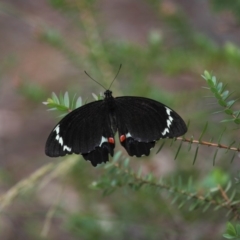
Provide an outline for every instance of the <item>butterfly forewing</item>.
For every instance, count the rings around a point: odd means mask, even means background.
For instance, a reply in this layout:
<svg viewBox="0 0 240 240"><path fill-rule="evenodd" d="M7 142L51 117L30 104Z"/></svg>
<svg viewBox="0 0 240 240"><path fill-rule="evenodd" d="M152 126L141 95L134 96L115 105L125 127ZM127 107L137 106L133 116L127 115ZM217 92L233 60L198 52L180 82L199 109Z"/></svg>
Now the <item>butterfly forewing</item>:
<svg viewBox="0 0 240 240"><path fill-rule="evenodd" d="M91 161L94 166L95 166L99 163L108 161L108 152L113 156L114 142L109 144L108 139L110 137L114 137L111 127L110 120L107 114L103 114L106 110L106 106L102 100L94 102L85 105L75 110L70 113L59 122L53 130L47 140L45 150L46 155L53 157L63 156L67 154L83 154L84 158Z"/></svg>
<svg viewBox="0 0 240 240"><path fill-rule="evenodd" d="M142 155L149 155L150 149L155 146L155 141L161 138L171 138L180 136L184 134L187 130L186 126L184 122L180 116L174 111L168 107L156 101L147 98L137 97L119 97L115 99L116 103L116 108L117 122L120 139L121 144L124 146L130 156L136 155L138 158ZM121 142L121 136L125 136L125 140Z"/></svg>
<svg viewBox="0 0 240 240"><path fill-rule="evenodd" d="M147 142L160 139L161 138L168 138L177 137L183 135L187 130L185 122L182 119L176 112L165 105L151 99L139 97L116 97L117 113L117 117L120 129L125 127L129 132L135 140L143 141Z"/></svg>

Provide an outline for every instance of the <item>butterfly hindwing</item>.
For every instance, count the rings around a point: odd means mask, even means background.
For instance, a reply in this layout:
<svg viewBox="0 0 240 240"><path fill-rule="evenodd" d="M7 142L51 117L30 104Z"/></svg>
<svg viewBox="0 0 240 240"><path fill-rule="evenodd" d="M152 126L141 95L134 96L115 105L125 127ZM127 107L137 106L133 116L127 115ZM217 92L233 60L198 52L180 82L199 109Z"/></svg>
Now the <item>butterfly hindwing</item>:
<svg viewBox="0 0 240 240"><path fill-rule="evenodd" d="M122 141L121 144L126 150L130 156L134 156L138 157L145 156L143 155L148 156L150 154L150 150L155 146L155 141L149 142L142 142L134 140L132 137L129 137Z"/></svg>
<svg viewBox="0 0 240 240"><path fill-rule="evenodd" d="M85 159L90 161L95 166L99 163L108 161L108 156L109 152L113 157L113 150L115 146L114 140L114 134L111 128L110 120L107 114L103 114L106 110L106 106L102 100L94 102L85 105L73 111L63 118L56 126L51 133L46 143L45 152L47 156L54 157L63 156L67 154L82 154ZM109 139L113 139L111 142Z"/></svg>
<svg viewBox="0 0 240 240"><path fill-rule="evenodd" d="M117 123L119 134L120 141L122 145L127 151L130 156L136 155L138 158L142 155L149 155L150 149L154 147L155 141L161 138L171 138L180 136L184 134L187 130L186 126L184 122L180 116L174 111L165 105L151 99L139 97L118 97L115 99L116 103L116 107Z"/></svg>

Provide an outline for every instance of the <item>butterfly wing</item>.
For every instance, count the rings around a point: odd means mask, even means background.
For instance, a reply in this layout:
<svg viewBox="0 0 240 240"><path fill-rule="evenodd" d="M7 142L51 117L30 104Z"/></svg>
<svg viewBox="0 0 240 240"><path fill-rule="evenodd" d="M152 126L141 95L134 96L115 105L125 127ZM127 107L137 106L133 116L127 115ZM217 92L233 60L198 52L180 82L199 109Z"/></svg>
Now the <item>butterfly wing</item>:
<svg viewBox="0 0 240 240"><path fill-rule="evenodd" d="M161 138L172 138L180 136L187 132L187 128L185 123L182 119L175 111L161 103L148 98L136 97L115 97L116 105L117 125L119 133L120 141L122 145L127 151L130 156L136 155L138 157L145 155L149 155L150 149L154 147L155 141Z"/></svg>
<svg viewBox="0 0 240 240"><path fill-rule="evenodd" d="M53 157L63 156L67 154L82 154L86 160L90 160L93 166L96 166L98 163L107 162L109 152L113 157L113 150L115 146L114 141L109 141L109 138L114 139L114 134L111 128L110 120L103 100L99 101L93 102L85 105L71 112L60 121L55 127L49 136L46 143L45 150L46 155Z"/></svg>

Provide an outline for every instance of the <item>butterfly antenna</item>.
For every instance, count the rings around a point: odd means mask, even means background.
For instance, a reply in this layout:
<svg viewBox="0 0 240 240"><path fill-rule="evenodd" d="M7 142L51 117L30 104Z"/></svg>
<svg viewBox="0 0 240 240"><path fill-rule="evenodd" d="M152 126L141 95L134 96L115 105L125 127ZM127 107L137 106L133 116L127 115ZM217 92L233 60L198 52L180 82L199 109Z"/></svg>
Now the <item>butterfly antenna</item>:
<svg viewBox="0 0 240 240"><path fill-rule="evenodd" d="M109 89L110 89L113 83L117 77L121 69L122 65L121 63L118 70L118 71L115 77L111 83Z"/></svg>
<svg viewBox="0 0 240 240"><path fill-rule="evenodd" d="M88 77L101 86L106 90L107 90L104 86L91 77L85 70L84 72Z"/></svg>

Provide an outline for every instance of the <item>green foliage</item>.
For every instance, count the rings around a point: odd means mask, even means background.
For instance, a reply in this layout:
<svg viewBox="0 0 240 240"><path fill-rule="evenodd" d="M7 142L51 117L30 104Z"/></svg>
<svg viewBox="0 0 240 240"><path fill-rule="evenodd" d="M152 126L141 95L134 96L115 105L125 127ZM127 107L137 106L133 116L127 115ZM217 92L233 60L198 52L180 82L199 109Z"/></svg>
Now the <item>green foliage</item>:
<svg viewBox="0 0 240 240"><path fill-rule="evenodd" d="M225 10L230 11L234 14L237 20L240 21L240 1L236 0L237 1L221 0L211 0L211 2L213 6L213 8L217 10L217 11L221 11Z"/></svg>
<svg viewBox="0 0 240 240"><path fill-rule="evenodd" d="M19 93L20 93L25 97L32 101L38 102L45 97L46 97L46 91L38 84L34 82L28 80L24 80L20 85L18 89Z"/></svg>
<svg viewBox="0 0 240 240"><path fill-rule="evenodd" d="M228 222L226 228L226 233L223 234L223 237L227 239L234 239L239 240L240 238L240 224L236 224L235 227L232 223Z"/></svg>
<svg viewBox="0 0 240 240"><path fill-rule="evenodd" d="M218 111L221 112L223 112L228 115L232 117L231 119L225 119L221 121L224 122L233 122L236 124L240 124L240 120L239 116L240 114L240 110L234 110L232 109L234 104L236 103L238 99L230 100L228 100L229 98L232 94L229 90L226 90L227 85L217 81L216 77L212 75L207 71L205 71L203 76L202 76L206 81L209 87L208 89L214 94L214 96L217 100L219 105L224 108L222 111Z"/></svg>
<svg viewBox="0 0 240 240"><path fill-rule="evenodd" d="M109 222L98 219L97 220L95 216L84 216L84 214L75 214L71 215L69 220L67 224L67 228L77 237L82 239L82 238L87 240L88 239L90 240L95 238L96 239L105 239L110 236L109 235L108 229L112 224ZM107 224L108 225L110 226L108 228Z"/></svg>
<svg viewBox="0 0 240 240"><path fill-rule="evenodd" d="M239 63L240 57L240 48L234 44L230 42L227 42L224 47L224 51L226 56L229 60L230 61L236 64L237 64L238 61Z"/></svg>
<svg viewBox="0 0 240 240"><path fill-rule="evenodd" d="M48 28L44 29L44 30L40 36L40 39L43 41L47 42L51 45L55 47L60 48L62 47L64 43L63 38L60 33L60 32L54 29L50 28Z"/></svg>
<svg viewBox="0 0 240 240"><path fill-rule="evenodd" d="M99 180L92 183L91 187L97 189L101 189L105 195L111 194L119 188L128 187L135 191L143 191L147 189L161 194L163 190L167 190L168 194L173 195L169 197L173 199L172 204L178 205L178 208L182 208L183 206L187 206L188 210L192 211L197 208L201 208L205 212L210 206L215 210L222 208L228 209L228 213L236 214L236 210L235 207L239 204L240 200L233 200L237 199L236 192L232 186L231 182L229 180L229 176L220 170L215 170L208 175L203 181L201 185L194 185L191 177L188 179L186 184L183 184L183 181L181 177L176 178L171 178L169 182L161 178L157 179L151 172L143 176L141 167L138 171L133 171L129 165L129 158L119 162L119 155L118 158L113 160L111 163L107 163L104 167L106 170ZM232 195L227 199L224 198L223 193ZM198 189L202 189L200 194Z"/></svg>
<svg viewBox="0 0 240 240"><path fill-rule="evenodd" d="M65 15L76 12L70 19L74 19L73 24L82 30L78 44L68 45L68 39L58 31L49 27L43 28L39 39L60 51L76 68L95 72L99 79L108 83L113 79L116 66L123 62L124 69L119 77L122 79L113 83L114 93L123 88L125 95L132 94L148 96L173 107L185 105L190 111L191 125L186 136L171 140L160 141L158 151L160 156L150 155L158 161L134 160L125 157L119 152L115 153L113 160L108 164L93 168L86 162L76 160L77 164L70 165L69 161L72 156L66 156L63 161L65 166L50 174L50 179L54 176L60 176L69 168L74 169L70 175L71 185L79 194L81 201L87 201L78 205L85 210L77 213L65 215L67 229L77 238L94 239L124 239L128 236L132 237L131 233L145 231L143 235L133 239L175 239L168 234L175 232L175 238L181 238L182 228L186 226L190 229L198 221L208 221L209 225L218 221L226 221L227 217L239 218L239 187L240 177L235 177L236 173L230 170L233 165L229 164L239 151L239 142L234 140L233 134L226 128L222 129L222 125L213 123L205 113L201 114L197 107L201 101L200 90L193 89L193 82L204 68L212 69L224 78L238 82L239 62L240 56L238 47L231 43L226 43L223 47L219 46L210 39L198 33L191 29L182 13L175 12L172 16L163 17L158 13L160 1L151 0L151 2L165 25L172 26L168 34L165 30L149 32L147 44L143 46L126 41L113 40L113 38L101 38L102 28L98 29L98 23L94 18L92 1L50 0L51 4L56 8L64 11ZM233 109L236 100L229 100L231 94L223 83L218 82L211 74L205 72L204 77L211 91L226 115L231 117L230 121L238 124L239 112ZM71 97L67 92L58 96L54 93L45 103L50 110L60 111L65 114L84 104L81 98ZM96 214L96 208L105 203L113 217L107 223L108 227L110 222L111 228L106 228L104 220L105 216ZM162 168L162 160L165 156L170 162L175 157L175 170L163 174L157 170ZM172 86L176 87L174 94L169 94L161 84L172 80ZM182 96L178 87L182 87L188 93ZM188 80L177 84L180 76ZM95 100L100 100L101 96L92 95ZM23 189L22 185L16 188L16 192ZM89 191L88 183L92 189L101 191ZM218 166L213 168L209 160ZM223 154L223 149L232 155ZM164 152L168 146L172 150ZM34 89L27 92L35 93ZM161 83L158 78L164 78ZM105 197L100 196L102 191ZM153 85L150 81L155 81ZM226 145L221 144L225 141Z"/></svg>
<svg viewBox="0 0 240 240"><path fill-rule="evenodd" d="M77 13L77 3L71 0L48 0L51 5L55 8L62 11L62 12L67 13L71 12L72 13Z"/></svg>
<svg viewBox="0 0 240 240"><path fill-rule="evenodd" d="M143 174L142 167L137 170L131 167L130 159L122 156L121 152L117 152L112 161L104 165L104 171L102 175L90 185L91 189L101 190L105 196L109 196L121 189L128 192L130 188L133 192L151 192L151 194L158 194L161 199L163 192L167 193L170 202L178 208L190 212L194 211L209 212L211 209L215 211L225 211L226 216L239 218L239 212L240 196L235 184L233 184L229 173L220 168L216 168L206 173L199 183L193 176L186 177L181 175L164 178L156 176L152 173ZM222 145L221 143L225 130L220 132L216 144L211 140L207 142L203 140L209 129L209 122L206 122L197 141L192 136L189 140L185 137L171 140L171 147L178 139L180 142L176 151L175 158L179 157L180 151L187 146L183 143L188 141L189 145L188 150L190 151L192 144L198 143L193 156L193 163L195 163L200 150L204 145L216 147L213 158L213 164L214 164L221 148L225 148L229 151L237 151L237 148L232 147L235 141L231 141L229 146ZM68 227L76 236L80 237L91 238L95 233L104 239L108 234L101 227L98 220L94 218L87 218L81 215L70 216ZM208 89L213 93L220 106L224 108L225 114L235 117L231 114L236 112L231 109L236 100L228 100L230 93L224 84L217 81L215 77L205 71L203 77L208 85ZM75 95L71 101L67 92L63 95L58 96L53 93L51 98L45 102L51 110L56 110L68 112L82 105L82 98L75 99ZM161 144L157 152L161 151L167 140L164 140ZM93 94L94 100L98 100L103 97ZM224 237L229 237L230 234L228 230ZM92 231L92 226L96 230ZM84 231L80 230L84 227ZM190 128L188 123L188 129Z"/></svg>
<svg viewBox="0 0 240 240"><path fill-rule="evenodd" d="M213 189L218 188L218 185L223 186L227 186L229 183L229 186L232 186L231 182L230 184L230 179L231 179L228 173L219 168L216 168L211 171L205 177L201 182L200 186L205 189Z"/></svg>
<svg viewBox="0 0 240 240"><path fill-rule="evenodd" d="M51 98L48 98L46 102L43 102L43 104L48 106L49 110L48 108L49 111L56 110L61 111L66 113L60 116L62 116L75 109L82 106L82 98L80 97L79 96L76 100L76 96L75 94L71 101L69 98L69 96L68 92L65 92L65 94L60 94L59 97L53 92Z"/></svg>

